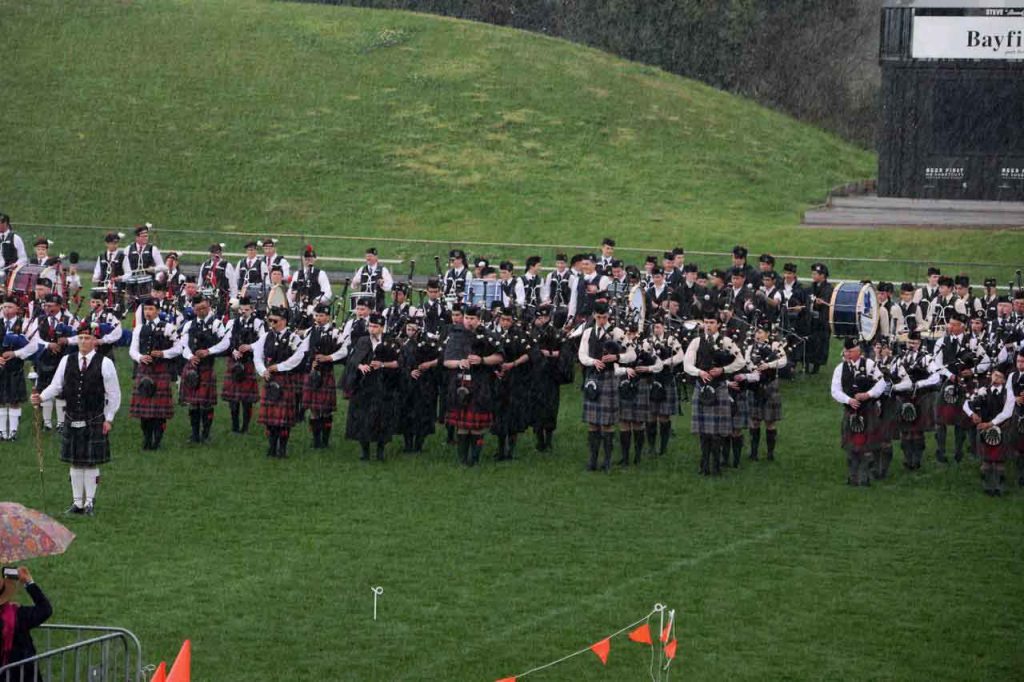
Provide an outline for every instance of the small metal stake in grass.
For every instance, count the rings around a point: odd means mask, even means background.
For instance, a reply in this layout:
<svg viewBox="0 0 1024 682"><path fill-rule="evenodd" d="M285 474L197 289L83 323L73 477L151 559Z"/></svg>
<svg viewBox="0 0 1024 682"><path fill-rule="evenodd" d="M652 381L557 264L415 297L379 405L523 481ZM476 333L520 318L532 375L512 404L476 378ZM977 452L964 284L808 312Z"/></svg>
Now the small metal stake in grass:
<svg viewBox="0 0 1024 682"><path fill-rule="evenodd" d="M373 618L376 622L377 618L377 601L379 596L383 594L384 590L382 586L375 586L370 588L374 596L373 611Z"/></svg>

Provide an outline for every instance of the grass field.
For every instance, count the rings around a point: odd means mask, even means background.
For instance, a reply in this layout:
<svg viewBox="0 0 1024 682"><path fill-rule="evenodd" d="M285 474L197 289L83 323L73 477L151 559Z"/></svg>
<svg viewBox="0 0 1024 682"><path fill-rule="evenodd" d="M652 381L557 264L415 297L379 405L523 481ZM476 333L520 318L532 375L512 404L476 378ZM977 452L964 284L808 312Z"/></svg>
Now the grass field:
<svg viewBox="0 0 1024 682"><path fill-rule="evenodd" d="M126 625L142 637L148 662L172 657L185 637L193 638L196 680L492 680L531 668L596 641L663 602L677 609L681 649L674 676L696 679L1015 679L1024 664L1023 493L996 500L983 496L973 465L934 465L866 489L848 489L826 375L788 384L778 463L745 464L718 481L700 478L687 416L677 420L670 455L609 476L585 473L577 389L567 386L553 454L535 454L527 438L516 462L463 470L436 437L421 457L392 453L386 463L361 464L337 428L332 451L307 451L309 435L297 429L288 462L266 461L261 435L231 436L219 410L211 447L186 447L187 419L176 418L159 453L140 452L138 426L123 413L114 427L115 462L105 468L97 518L68 521L79 536L67 555L30 563L62 621ZM164 246L204 247L216 230L383 236L405 240L397 254L429 260L439 250L422 239L590 244L611 232L626 246L726 250L737 242L780 253L1019 262L1022 240L1011 231L812 231L796 227L801 211L836 183L873 175L874 157L821 132L708 87L559 41L497 28L408 14L252 1L0 1L5 106L0 109L0 208L21 222L126 225L144 221L201 231ZM46 493L40 494L31 431L24 427L17 444L0 444L0 496L57 513L70 496L53 434L46 436ZM644 647L616 639L606 669L589 653L535 677L539 680L638 680L647 676ZM99 240L74 244L84 232L55 233L61 249L99 250ZM384 585L379 621L373 623L371 585ZM358 254L362 243L339 243L333 254ZM127 358L118 363L127 387Z"/></svg>
<svg viewBox="0 0 1024 682"><path fill-rule="evenodd" d="M849 489L836 439L838 410L827 399L827 378L819 375L788 384L778 463L745 463L718 481L696 476L696 445L686 417L678 419L669 455L609 475L585 473L577 388L567 387L553 454L537 454L525 437L518 461L464 470L436 435L422 456L402 455L394 442L386 463L359 463L355 445L336 437L331 451L308 451L309 434L297 428L289 461L267 461L262 436L229 434L226 410L219 411L212 446L186 446L188 423L182 414L172 421L161 452L141 453L137 422L120 416L114 435L115 462L105 468L96 517L67 522L80 535L66 556L32 562L32 567L57 604L57 621L123 624L142 637L148 662L172 656L183 638L193 638L196 680L487 680L522 671L591 643L644 614L658 600L678 610L681 647L676 675L688 679L1013 679L1024 660L1020 529L1024 514L1020 489L999 500L982 496L974 465L927 465L921 474L908 475L897 466L893 479L868 489ZM23 427L18 444L3 444L0 494L56 513L70 496L55 437L46 435L46 498L41 498L30 429ZM589 653L536 677L551 680L631 680L645 677L644 647L618 638L606 670ZM384 585L379 621L373 623L371 585Z"/></svg>

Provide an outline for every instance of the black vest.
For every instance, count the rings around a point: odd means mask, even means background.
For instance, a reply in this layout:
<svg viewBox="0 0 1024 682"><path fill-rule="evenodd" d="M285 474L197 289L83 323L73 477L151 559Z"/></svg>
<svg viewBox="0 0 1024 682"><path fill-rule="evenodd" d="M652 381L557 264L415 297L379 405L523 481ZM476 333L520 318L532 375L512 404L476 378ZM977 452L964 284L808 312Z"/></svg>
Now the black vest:
<svg viewBox="0 0 1024 682"><path fill-rule="evenodd" d="M918 321L914 312L912 312L915 306L913 302L907 303L901 301L898 305L902 313L908 332L912 332L916 330Z"/></svg>
<svg viewBox="0 0 1024 682"><path fill-rule="evenodd" d="M250 345L254 343L258 340L258 333L255 328L255 324L257 319L255 315L250 315L249 320L245 321L239 316L233 321L230 345L231 350L237 350L240 345Z"/></svg>
<svg viewBox="0 0 1024 682"><path fill-rule="evenodd" d="M214 259L210 259L203 263L200 270L200 279L199 283L200 287L211 286L219 291L224 292L229 290L229 283L227 275L227 262L223 259L218 259L214 267Z"/></svg>
<svg viewBox="0 0 1024 682"><path fill-rule="evenodd" d="M568 305L571 296L570 283L571 271L567 269L561 275L557 271L552 273L551 278L549 296L553 305L558 306Z"/></svg>
<svg viewBox="0 0 1024 682"><path fill-rule="evenodd" d="M153 256L153 246L148 244L140 250L138 243L132 243L127 250L127 256L128 262L134 272L147 269L155 266L155 260Z"/></svg>
<svg viewBox="0 0 1024 682"><path fill-rule="evenodd" d="M166 322L158 320L144 322L139 331L139 352L143 355L148 355L155 350L164 351L169 349L173 346L173 341L169 334L170 329Z"/></svg>
<svg viewBox="0 0 1024 682"><path fill-rule="evenodd" d="M468 272L468 268L463 268L461 272L457 272L453 269L449 269L444 276L444 286L443 291L445 296L462 294L465 290L465 286Z"/></svg>
<svg viewBox="0 0 1024 682"><path fill-rule="evenodd" d="M596 275L588 282L582 274L577 281L576 315L581 316L588 317L592 314L595 297L595 295L587 293L588 284L592 283L598 285L600 280L600 276Z"/></svg>
<svg viewBox="0 0 1024 682"><path fill-rule="evenodd" d="M247 264L247 259L242 259L238 262L237 269L237 284L240 294L244 293L245 287L249 285L261 286L264 282L262 274L262 267L263 259L255 258L251 266Z"/></svg>
<svg viewBox="0 0 1024 682"><path fill-rule="evenodd" d="M294 280L296 288L311 300L318 299L323 293L321 289L319 281L320 269L315 267L309 268L303 267L297 274ZM382 292L378 292L378 297L382 296Z"/></svg>
<svg viewBox="0 0 1024 682"><path fill-rule="evenodd" d="M867 369L867 359L862 357L855 363L854 368L851 368L849 363L844 360L841 378L842 389L844 393L849 396L853 396L858 393L868 391L875 383L868 374Z"/></svg>
<svg viewBox="0 0 1024 682"><path fill-rule="evenodd" d="M282 332L270 331L264 343L264 365L267 367L283 362L293 355L294 350L291 346L291 340L293 333L291 330L286 329Z"/></svg>
<svg viewBox="0 0 1024 682"><path fill-rule="evenodd" d="M99 282L106 283L111 277L120 277L124 275L124 260L125 256L122 250L118 249L113 252L105 251L98 257L99 269L100 275Z"/></svg>
<svg viewBox="0 0 1024 682"><path fill-rule="evenodd" d="M522 303L527 306L539 306L541 303L541 293L542 281L540 277L536 275L522 275L520 278L523 284L525 295L525 301Z"/></svg>
<svg viewBox="0 0 1024 682"><path fill-rule="evenodd" d="M214 330L214 326L216 322L216 317L210 317L208 322L206 319L196 319L192 321L189 331L189 348L194 353L199 350L208 349L217 344L219 340ZM212 356L204 359L211 361L213 360Z"/></svg>
<svg viewBox="0 0 1024 682"><path fill-rule="evenodd" d="M102 373L102 365L104 358L96 352L83 374L81 370L81 355L77 353L67 357L64 376L63 396L66 401L67 416L70 421L91 420L98 417L102 418L105 406L105 390Z"/></svg>
<svg viewBox="0 0 1024 682"><path fill-rule="evenodd" d="M2 267L6 267L14 263L18 258L16 246L14 242L14 234L12 230L8 229L0 238L0 259L2 259Z"/></svg>

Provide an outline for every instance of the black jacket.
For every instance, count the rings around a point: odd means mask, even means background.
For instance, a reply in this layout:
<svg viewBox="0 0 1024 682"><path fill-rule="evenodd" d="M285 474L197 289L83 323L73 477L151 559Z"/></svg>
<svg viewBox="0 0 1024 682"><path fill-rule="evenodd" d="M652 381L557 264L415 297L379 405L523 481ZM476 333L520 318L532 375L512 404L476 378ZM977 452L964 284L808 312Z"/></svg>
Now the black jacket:
<svg viewBox="0 0 1024 682"><path fill-rule="evenodd" d="M33 602L32 606L19 605L15 613L15 630L12 649L9 654L7 664L13 663L30 658L36 655L36 649L31 637L30 631L42 624L52 615L52 606L38 585L33 583L27 586L26 590ZM4 682L12 682L21 679L22 670L16 669L9 674L5 673L0 680ZM34 668L25 671L23 679L27 681L40 679L37 672ZM0 618L0 639L2 639L3 620ZM6 608L4 604L0 609Z"/></svg>

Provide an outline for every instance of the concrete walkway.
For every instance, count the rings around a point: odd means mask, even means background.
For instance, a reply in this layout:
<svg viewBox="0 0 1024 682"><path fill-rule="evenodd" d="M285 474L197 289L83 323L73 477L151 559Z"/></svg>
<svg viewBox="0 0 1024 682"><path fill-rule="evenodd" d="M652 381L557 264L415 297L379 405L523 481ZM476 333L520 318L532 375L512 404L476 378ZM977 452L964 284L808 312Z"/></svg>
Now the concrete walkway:
<svg viewBox="0 0 1024 682"><path fill-rule="evenodd" d="M919 226L928 227L1024 228L1024 202L1001 202L880 198L874 195L850 197L833 197L829 206L818 207L807 211L804 215L803 223L808 226L837 228L852 227Z"/></svg>

